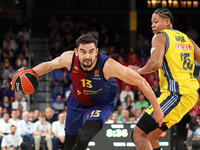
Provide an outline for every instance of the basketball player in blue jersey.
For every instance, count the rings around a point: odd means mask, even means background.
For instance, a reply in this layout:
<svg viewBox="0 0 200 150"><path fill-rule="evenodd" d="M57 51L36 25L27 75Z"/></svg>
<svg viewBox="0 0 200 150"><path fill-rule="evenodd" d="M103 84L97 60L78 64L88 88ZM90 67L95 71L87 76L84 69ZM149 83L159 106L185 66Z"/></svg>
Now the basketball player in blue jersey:
<svg viewBox="0 0 200 150"><path fill-rule="evenodd" d="M98 53L97 45L98 41L92 36L88 34L79 37L76 41L76 48L72 51L65 52L58 57L51 61L45 62L40 64L32 69L40 76L53 70L57 68L61 68L66 67L69 71L73 84L73 89L69 97L67 102L68 106L65 127L66 136L65 137L65 150L85 150L87 147L90 140L100 131L108 117L112 114L116 105L116 96L118 89L116 82L114 78L118 78L123 81L132 85L136 85L140 88L151 103L155 110L154 117L155 121L160 125L162 124L163 114L160 108L156 98L151 88L144 78L130 68L124 66L112 59L102 54Z"/></svg>
<svg viewBox="0 0 200 150"><path fill-rule="evenodd" d="M153 14L151 19L152 23L152 29L154 36L152 39L151 57L145 66L141 68L134 66L129 67L141 74L146 74L151 73L158 70L160 82L161 91L161 95L158 99L159 104L164 114L163 123L160 128L158 124L152 116L156 113L151 105L139 120L134 129L132 138L138 150L161 150L158 140L159 136L169 128L180 121L185 114L190 111L195 104L199 104L198 97L199 95L197 91L199 89L199 85L198 81L194 78L193 74L194 70L194 60L200 63L200 50L198 46L190 39L183 33L177 30L172 29L173 16L170 10L166 8L158 8Z"/></svg>

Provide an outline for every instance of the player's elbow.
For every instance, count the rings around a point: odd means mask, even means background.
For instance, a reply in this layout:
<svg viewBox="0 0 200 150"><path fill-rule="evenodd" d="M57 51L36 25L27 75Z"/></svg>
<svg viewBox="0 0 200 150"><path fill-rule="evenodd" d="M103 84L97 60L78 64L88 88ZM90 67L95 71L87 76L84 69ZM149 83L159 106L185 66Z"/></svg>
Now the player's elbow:
<svg viewBox="0 0 200 150"><path fill-rule="evenodd" d="M159 63L155 64L155 65L153 70L157 70L162 67L162 64Z"/></svg>
<svg viewBox="0 0 200 150"><path fill-rule="evenodd" d="M51 62L46 62L47 64L47 68L45 68L49 71L51 71L57 68L54 67L54 61L49 61Z"/></svg>
<svg viewBox="0 0 200 150"><path fill-rule="evenodd" d="M49 71L53 70L52 66L49 64L48 64L46 68L47 71Z"/></svg>
<svg viewBox="0 0 200 150"><path fill-rule="evenodd" d="M153 71L157 70L162 67L162 61L154 60L156 61L153 61L151 66Z"/></svg>

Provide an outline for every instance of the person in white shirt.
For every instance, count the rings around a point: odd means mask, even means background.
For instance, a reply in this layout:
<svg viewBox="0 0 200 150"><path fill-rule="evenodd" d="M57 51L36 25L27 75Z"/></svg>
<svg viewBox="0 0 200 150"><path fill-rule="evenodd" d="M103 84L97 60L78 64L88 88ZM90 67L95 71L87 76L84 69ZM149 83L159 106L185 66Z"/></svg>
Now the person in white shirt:
<svg viewBox="0 0 200 150"><path fill-rule="evenodd" d="M23 141L21 136L20 138L20 136L16 134L16 127L15 125L11 125L10 128L10 134L3 137L3 139L1 145L2 150L21 150L21 144Z"/></svg>
<svg viewBox="0 0 200 150"><path fill-rule="evenodd" d="M46 117L44 112L40 112L39 119L39 121L35 122L34 125L34 130L33 135L35 142L35 150L39 150L40 148L40 146L41 138L45 138L46 143L47 141L47 146L48 150L52 150L52 136L51 125L50 123L46 121Z"/></svg>
<svg viewBox="0 0 200 150"><path fill-rule="evenodd" d="M17 111L13 109L12 111L11 109L11 119L10 117L9 121L11 124L16 126L17 128L20 121L17 116Z"/></svg>
<svg viewBox="0 0 200 150"><path fill-rule="evenodd" d="M30 112L26 111L22 113L22 119L19 123L18 126L18 133L23 139L23 141L27 141L31 143L32 144L34 144L33 131L33 124L30 120L29 122L29 113Z"/></svg>
<svg viewBox="0 0 200 150"><path fill-rule="evenodd" d="M65 126L65 117L64 113L60 113L58 116L58 121L53 122L52 125L52 131L54 136L53 139L53 149L56 150L58 149L58 145L61 144L62 146L62 148L64 148L65 134L64 130Z"/></svg>
<svg viewBox="0 0 200 150"><path fill-rule="evenodd" d="M10 133L10 129L11 123L9 121L9 117L10 119L9 113L4 113L3 115L3 119L0 120L0 145L4 136L9 134Z"/></svg>
<svg viewBox="0 0 200 150"><path fill-rule="evenodd" d="M121 91L120 96L120 101L121 103L125 102L125 100L127 96L128 95L132 96L131 97L132 102L134 99L134 93L130 88L128 84L126 84L124 88L125 89Z"/></svg>
<svg viewBox="0 0 200 150"><path fill-rule="evenodd" d="M18 105L21 104L23 108L23 111L27 111L27 102L21 98L23 97L18 93L15 97L15 101L13 102L12 103L12 109L18 109Z"/></svg>
<svg viewBox="0 0 200 150"><path fill-rule="evenodd" d="M122 121L118 120L118 114L114 112L111 116L111 119L106 121L105 123L108 124L113 124L122 123Z"/></svg>

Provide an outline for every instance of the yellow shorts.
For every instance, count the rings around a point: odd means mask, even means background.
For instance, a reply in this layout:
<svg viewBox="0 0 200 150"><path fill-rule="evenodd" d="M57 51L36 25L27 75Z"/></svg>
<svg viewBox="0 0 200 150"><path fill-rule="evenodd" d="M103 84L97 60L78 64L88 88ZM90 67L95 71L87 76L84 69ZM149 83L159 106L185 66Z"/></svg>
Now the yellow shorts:
<svg viewBox="0 0 200 150"><path fill-rule="evenodd" d="M196 103L198 99L198 93L196 92L182 95L170 92L171 91L165 91L167 92L160 94L162 95L158 98L158 102L164 114L164 116L163 123L169 128L176 123L177 123L181 120L183 116L193 108ZM152 106L148 106L150 107L145 111L150 115L153 116L154 110Z"/></svg>

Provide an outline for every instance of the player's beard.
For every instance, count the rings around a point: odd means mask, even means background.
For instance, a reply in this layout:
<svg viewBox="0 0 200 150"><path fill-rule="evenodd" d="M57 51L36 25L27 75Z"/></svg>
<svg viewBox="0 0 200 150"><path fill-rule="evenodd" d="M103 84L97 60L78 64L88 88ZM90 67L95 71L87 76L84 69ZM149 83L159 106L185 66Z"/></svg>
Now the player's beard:
<svg viewBox="0 0 200 150"><path fill-rule="evenodd" d="M90 68L94 63L96 59L96 56L93 62L92 59L84 59L83 62L80 62L83 67L86 68ZM84 63L87 61L88 61L88 63Z"/></svg>

